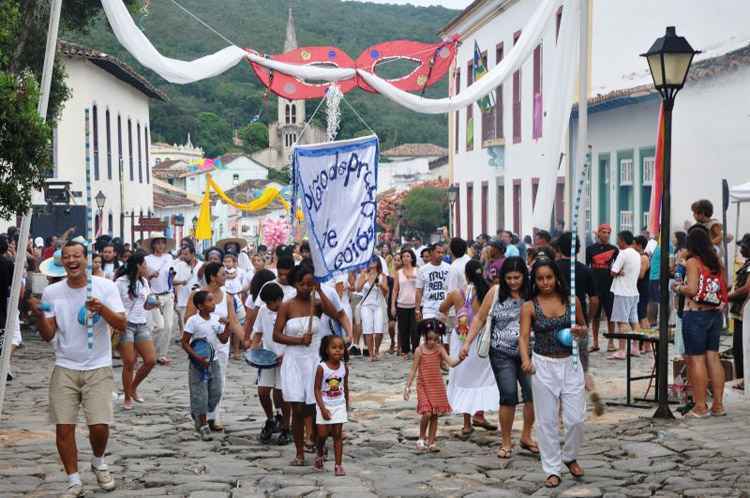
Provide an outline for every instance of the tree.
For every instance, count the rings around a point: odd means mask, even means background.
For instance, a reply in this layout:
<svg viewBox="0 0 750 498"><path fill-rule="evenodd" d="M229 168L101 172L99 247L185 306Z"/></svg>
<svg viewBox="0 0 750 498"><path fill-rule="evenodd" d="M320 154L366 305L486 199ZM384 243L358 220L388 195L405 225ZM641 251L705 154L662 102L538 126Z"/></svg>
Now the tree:
<svg viewBox="0 0 750 498"><path fill-rule="evenodd" d="M290 184L291 180L290 169L288 165L277 170L275 169L269 169L268 176L268 180L284 185Z"/></svg>
<svg viewBox="0 0 750 498"><path fill-rule="evenodd" d="M232 145L233 136L231 127L228 122L221 117L214 113L208 112L203 112L198 114L198 133L195 140L195 144L203 148L207 157L216 157L224 154Z"/></svg>
<svg viewBox="0 0 750 498"><path fill-rule="evenodd" d="M39 87L44 59L50 7L50 0L2 0L0 4L0 217L4 218L27 211L31 202L31 192L42 187L45 179L52 170L50 143L53 129L63 105L71 94L65 83L64 64L57 58L54 67L46 123L37 114ZM61 13L61 31L72 33L84 33L101 10L100 0L65 0ZM126 4L134 4L136 0L126 0Z"/></svg>
<svg viewBox="0 0 750 498"><path fill-rule="evenodd" d="M259 122L251 123L239 129L237 134L243 143L242 148L245 152L250 154L268 148L269 139L267 126L263 123Z"/></svg>
<svg viewBox="0 0 750 498"><path fill-rule="evenodd" d="M429 239L429 235L434 232L437 228L447 224L449 214L447 189L435 187L419 187L410 190L403 201L404 211L404 219L403 223L406 229L414 231L421 235L423 239Z"/></svg>

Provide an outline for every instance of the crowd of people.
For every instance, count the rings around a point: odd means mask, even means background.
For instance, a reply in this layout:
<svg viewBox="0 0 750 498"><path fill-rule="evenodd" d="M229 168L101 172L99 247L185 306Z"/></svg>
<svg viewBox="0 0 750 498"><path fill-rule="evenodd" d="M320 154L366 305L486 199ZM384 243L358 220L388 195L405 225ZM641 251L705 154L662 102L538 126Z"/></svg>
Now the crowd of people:
<svg viewBox="0 0 750 498"><path fill-rule="evenodd" d="M317 283L307 241L273 248L250 247L244 239L225 239L199 254L193 241L184 238L179 248L166 236L149 237L134 248L105 237L95 243L92 286L88 301L86 267L89 245L82 239L52 241L52 251L43 247L37 267L50 281L40 297L24 300L42 338L53 343L57 359L50 383L50 414L57 427L57 445L70 482L66 496L80 496L82 491L74 436L79 407L83 406L94 455L92 467L101 488L112 489L115 483L103 458L113 412L113 394L124 411L146 402L139 390L157 364L169 368L179 346L190 359L187 380L191 414L198 436L205 441L224 429L221 400L227 387L227 370L249 352L272 352L277 363L257 371L258 400L267 418L258 437L264 444L295 444L294 466L306 465L305 452L315 453L313 468L323 470L326 458L325 439L333 438L335 475L345 475L342 460L345 424L350 412L349 377L365 365L352 363L359 357L374 363L391 354L411 363L403 394L408 401L415 383L420 427L417 452L437 452L438 416L451 413L464 415L460 437L468 438L475 429L498 430L484 412L499 410L499 459L512 458L511 431L517 405L522 404L523 426L518 447L540 456L548 487L559 487L564 465L575 478L584 475L576 456L582 443L587 391L594 387L588 371L589 355L600 351L599 333L602 314L610 332L641 332L656 325L662 290L659 286L660 245L652 238L622 230L611 244L612 227L600 225L585 252L585 264L573 259L573 235L568 232L553 238L543 230L524 242L508 231L470 241L457 238L424 246L418 239L399 247L387 242L380 243L366 268ZM719 356L720 309L731 301L736 322L750 290L749 262L738 271L733 292L728 292L723 266L715 247L723 235L713 219L708 200L693 204L696 222L686 233L678 231L668 247L674 299L669 312L677 321L676 348L686 359L695 405L688 417L722 416L724 375ZM617 345L610 339L606 350L613 361L648 351L648 342ZM0 236L1 267L6 274L13 237ZM571 316L568 281L575 263L576 316ZM122 359L121 389L116 387L112 374L112 354ZM735 323L735 352L741 376L741 324ZM483 333L489 334L489 353L482 357L476 344ZM569 329L579 347L558 338L561 329ZM739 242L743 256L750 257L750 234ZM560 420L565 428L564 445L560 446ZM708 382L712 387L712 403L708 406ZM94 314L89 328L86 313Z"/></svg>

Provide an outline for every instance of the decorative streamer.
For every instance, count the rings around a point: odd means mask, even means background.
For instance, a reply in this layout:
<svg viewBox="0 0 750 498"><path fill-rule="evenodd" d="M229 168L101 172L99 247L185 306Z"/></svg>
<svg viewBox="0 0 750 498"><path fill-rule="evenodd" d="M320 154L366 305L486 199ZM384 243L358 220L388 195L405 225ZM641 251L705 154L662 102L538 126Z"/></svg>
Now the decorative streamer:
<svg viewBox="0 0 750 498"><path fill-rule="evenodd" d="M212 189L219 197L225 203L239 210L252 212L261 210L269 206L272 202L277 201L288 211L291 208L289 202L284 199L279 189L274 186L269 186L265 188L259 197L247 203L239 203L230 198L212 178L210 174L206 174L207 190Z"/></svg>
<svg viewBox="0 0 750 498"><path fill-rule="evenodd" d="M328 89L325 96L327 120L327 138L328 142L334 141L338 133L341 118L340 105L343 95L340 88L336 83L332 83Z"/></svg>
<svg viewBox="0 0 750 498"><path fill-rule="evenodd" d="M94 239L93 235L94 223L93 219L91 173L90 148L90 109L85 109L85 167L86 171L85 175L86 185L86 236L89 240L86 242L87 248L87 271L86 304L92 299L93 246L90 242ZM94 341L93 316L87 309L86 314L87 344L89 352L93 349Z"/></svg>
<svg viewBox="0 0 750 498"><path fill-rule="evenodd" d="M590 149L587 153L576 187L576 190L571 219L571 254L570 277L570 304L571 328L576 322L576 256L576 248L578 224L578 219L582 196L586 178L586 172L591 160L591 152ZM572 353L574 369L578 368L580 361L577 340L572 340Z"/></svg>

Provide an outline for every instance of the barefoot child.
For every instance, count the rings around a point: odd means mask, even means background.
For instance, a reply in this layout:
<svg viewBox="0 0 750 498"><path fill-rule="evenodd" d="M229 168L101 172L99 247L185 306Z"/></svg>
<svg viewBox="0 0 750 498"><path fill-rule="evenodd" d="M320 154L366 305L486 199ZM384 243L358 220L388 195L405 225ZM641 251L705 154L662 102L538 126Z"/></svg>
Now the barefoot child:
<svg viewBox="0 0 750 498"><path fill-rule="evenodd" d="M320 352L321 361L317 368L315 380L316 413L317 435L317 457L314 465L316 470L323 470L324 460L324 450L327 437L331 434L334 442L335 466L335 476L346 476L342 465L343 443L343 423L348 421L347 414L349 409L348 366L344 363L343 359L346 348L344 341L341 337L332 335L322 338Z"/></svg>
<svg viewBox="0 0 750 498"><path fill-rule="evenodd" d="M206 340L215 350L218 343L226 344L232 331L228 322L220 318L214 313L216 306L215 299L212 293L205 291L198 291L193 296L193 303L199 312L189 318L185 326L181 342L182 347L190 357L189 374L189 382L191 414L195 422L196 429L200 434L202 440L211 440L211 431L207 422L207 414L215 410L221 399L222 389L222 378L218 359L201 356L194 351L193 346L198 340Z"/></svg>
<svg viewBox="0 0 750 498"><path fill-rule="evenodd" d="M435 442L439 415L451 413L452 409L447 398L447 393L441 370L443 362L452 367L457 366L461 361L450 357L442 346L442 337L446 331L445 325L439 320L432 318L423 320L418 325L418 330L424 337L424 343L416 349L413 363L404 392L404 399L408 400L410 396L411 385L418 371L417 386L417 412L421 415L420 428L420 437L417 443L417 450L421 452L427 450L434 452L440 451Z"/></svg>

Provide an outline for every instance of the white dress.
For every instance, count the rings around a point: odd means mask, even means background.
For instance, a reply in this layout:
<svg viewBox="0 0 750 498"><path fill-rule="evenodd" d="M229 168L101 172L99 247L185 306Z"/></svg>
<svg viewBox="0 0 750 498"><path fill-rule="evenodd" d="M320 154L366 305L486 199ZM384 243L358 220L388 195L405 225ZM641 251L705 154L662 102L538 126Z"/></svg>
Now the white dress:
<svg viewBox="0 0 750 498"><path fill-rule="evenodd" d="M469 349L469 354L465 360L456 367L450 369L447 393L451 407L456 414L474 414L480 411L497 411L499 404L499 393L494 375L488 358L481 359L477 354L476 342ZM450 335L450 355L456 358L465 342L461 340L457 329L453 329ZM468 300L471 298L472 286L467 289ZM471 314L468 321L471 322Z"/></svg>
<svg viewBox="0 0 750 498"><path fill-rule="evenodd" d="M281 383L284 402L296 402L308 404L315 404L314 385L316 369L319 362L320 335L318 334L319 318L313 316L312 321L313 340L309 346L294 345L287 345L281 367ZM284 335L295 337L301 337L307 332L310 316L289 318L285 324Z"/></svg>

